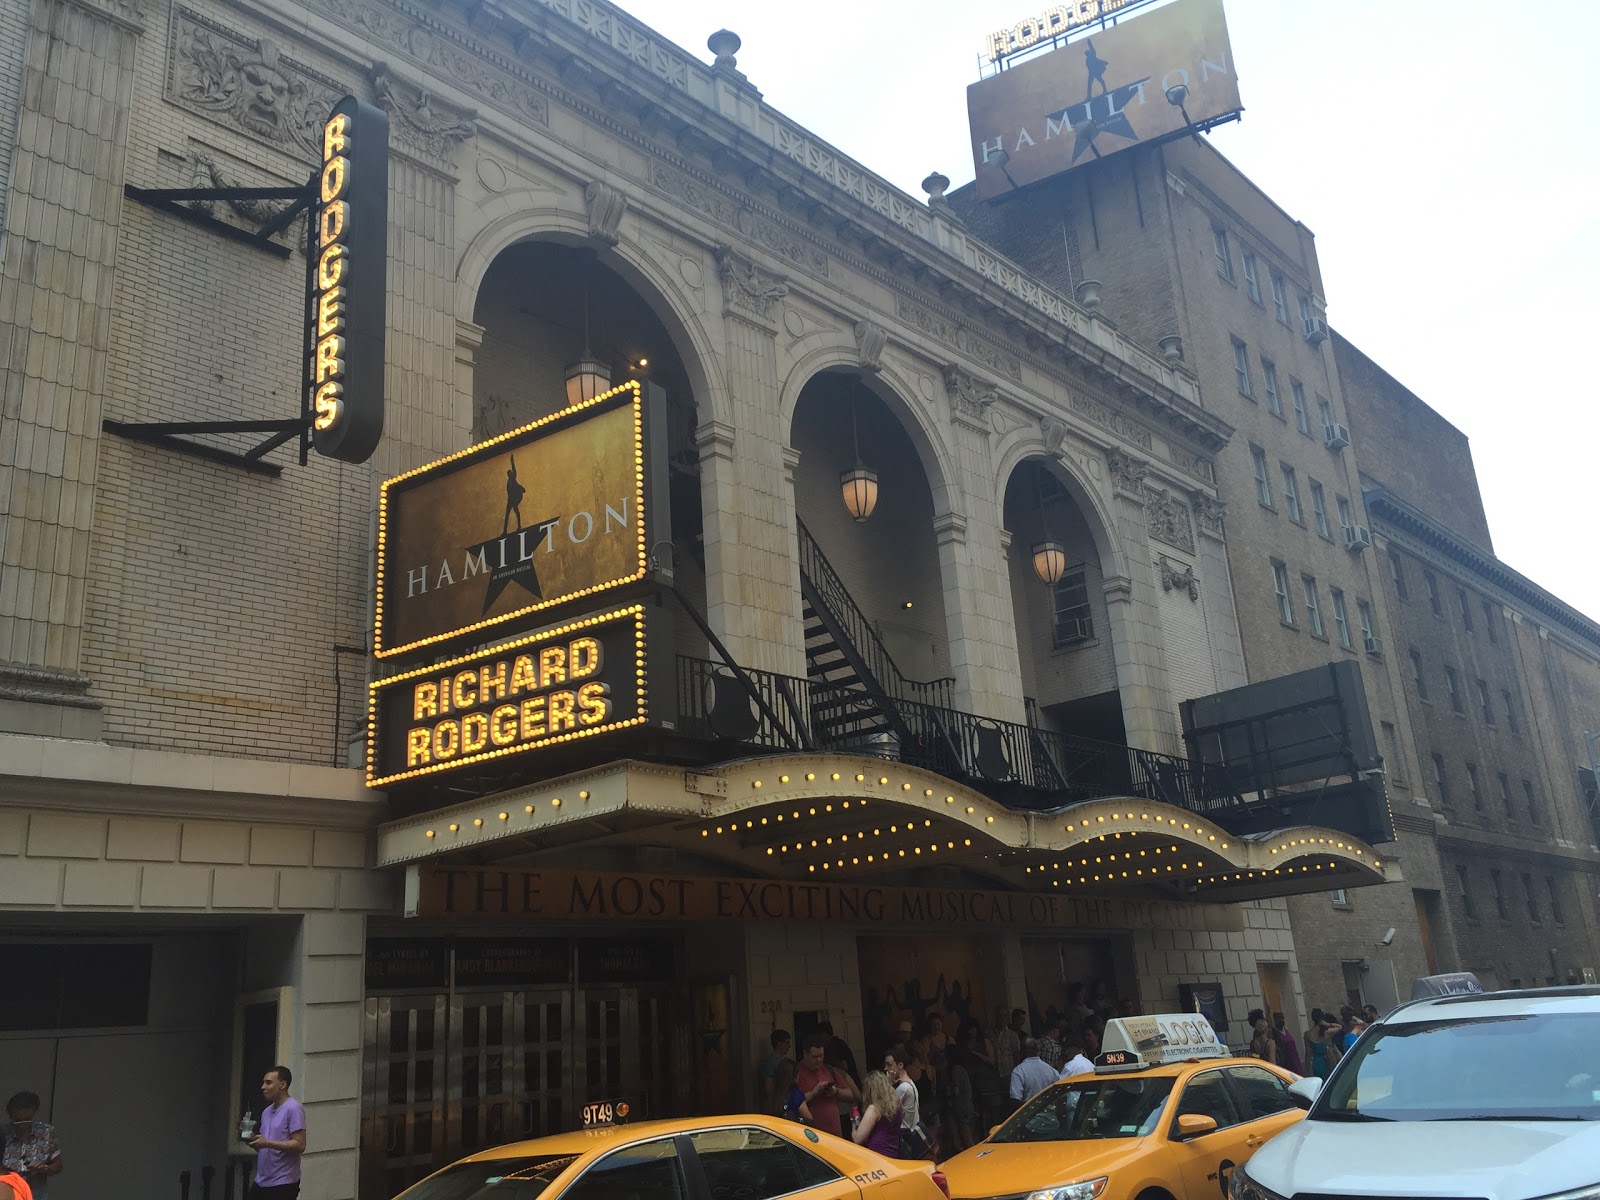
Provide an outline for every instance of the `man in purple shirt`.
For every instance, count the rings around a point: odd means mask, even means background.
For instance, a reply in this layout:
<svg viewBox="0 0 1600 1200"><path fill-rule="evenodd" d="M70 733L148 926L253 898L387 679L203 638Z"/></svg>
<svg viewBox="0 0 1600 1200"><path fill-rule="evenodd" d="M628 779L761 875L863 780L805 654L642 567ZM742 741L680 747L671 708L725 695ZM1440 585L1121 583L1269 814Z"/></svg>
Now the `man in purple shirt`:
<svg viewBox="0 0 1600 1200"><path fill-rule="evenodd" d="M247 1144L259 1153L253 1184L249 1194L250 1200L297 1200L300 1190L301 1158L306 1146L305 1118L302 1106L288 1095L292 1076L288 1068L280 1065L270 1069L263 1077L261 1091L268 1104L261 1117L259 1133Z"/></svg>

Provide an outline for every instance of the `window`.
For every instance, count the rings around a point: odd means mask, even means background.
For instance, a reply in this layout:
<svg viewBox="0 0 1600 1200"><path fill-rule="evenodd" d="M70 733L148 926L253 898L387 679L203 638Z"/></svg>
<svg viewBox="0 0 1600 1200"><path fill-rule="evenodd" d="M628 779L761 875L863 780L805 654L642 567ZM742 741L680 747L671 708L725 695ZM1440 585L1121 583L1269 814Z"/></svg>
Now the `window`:
<svg viewBox="0 0 1600 1200"><path fill-rule="evenodd" d="M1142 1085L1132 1090L1105 1076L1048 1088L1025 1103L991 1140L996 1143L1053 1143L1148 1136L1154 1132L1165 1112L1174 1081L1170 1078L1146 1077L1136 1082Z"/></svg>
<svg viewBox="0 0 1600 1200"><path fill-rule="evenodd" d="M1521 877L1527 900L1530 919L1533 924L1540 924L1542 920L1538 904L1537 894L1531 873L1523 872Z"/></svg>
<svg viewBox="0 0 1600 1200"><path fill-rule="evenodd" d="M1498 644L1498 626L1497 615L1492 605L1487 601L1483 601L1482 606L1485 629L1491 644Z"/></svg>
<svg viewBox="0 0 1600 1200"><path fill-rule="evenodd" d="M1225 1072L1233 1088L1235 1099L1239 1101L1244 1121L1250 1121L1276 1115L1293 1107L1294 1103L1281 1079L1263 1068L1251 1066L1225 1068Z"/></svg>
<svg viewBox="0 0 1600 1200"><path fill-rule="evenodd" d="M1464 706L1459 688L1459 678L1456 669L1450 666L1444 667L1447 685L1447 689L1452 711L1459 715L1465 715Z"/></svg>
<svg viewBox="0 0 1600 1200"><path fill-rule="evenodd" d="M1475 811L1483 811L1483 801L1479 784L1478 770L1475 764L1467 763L1465 767L1470 797Z"/></svg>
<svg viewBox="0 0 1600 1200"><path fill-rule="evenodd" d="M1366 600L1358 600L1357 605L1359 622L1361 627L1364 647L1371 653L1375 649L1377 640L1371 607Z"/></svg>
<svg viewBox="0 0 1600 1200"><path fill-rule="evenodd" d="M1409 657L1412 665L1413 681L1420 699L1428 700L1428 693L1423 670L1421 654L1415 650L1410 650Z"/></svg>
<svg viewBox="0 0 1600 1200"><path fill-rule="evenodd" d="M1515 819L1514 805L1507 775L1503 772L1498 772L1497 777L1504 813L1508 820Z"/></svg>
<svg viewBox="0 0 1600 1200"><path fill-rule="evenodd" d="M745 1127L734 1130L723 1129L694 1132L688 1135L706 1175L711 1197L736 1196L744 1200L769 1200L843 1179L833 1167L766 1129Z"/></svg>
<svg viewBox="0 0 1600 1200"><path fill-rule="evenodd" d="M1250 449L1253 465L1258 501L1261 506L1269 509L1273 507L1273 499L1265 450L1260 447L1252 445Z"/></svg>
<svg viewBox="0 0 1600 1200"><path fill-rule="evenodd" d="M1221 1069L1193 1075L1186 1086L1174 1113L1174 1117L1190 1114L1208 1116L1216 1120L1218 1128L1226 1128L1239 1123L1226 1087Z"/></svg>
<svg viewBox="0 0 1600 1200"><path fill-rule="evenodd" d="M1333 615L1336 633L1340 646L1349 650L1352 645L1344 593L1339 588L1330 588Z"/></svg>
<svg viewBox="0 0 1600 1200"><path fill-rule="evenodd" d="M611 1200L618 1196L636 1195L649 1197L653 1200L683 1200L686 1195L682 1172L673 1138L664 1138L627 1147L604 1157L591 1166L563 1194L563 1200Z"/></svg>
<svg viewBox="0 0 1600 1200"><path fill-rule="evenodd" d="M1533 783L1525 778L1522 782L1525 796L1526 807L1530 823L1537 826L1542 822Z"/></svg>
<svg viewBox="0 0 1600 1200"><path fill-rule="evenodd" d="M1396 593L1399 599L1408 600L1408 595L1405 576L1402 561L1398 552L1391 548L1388 553L1392 576Z"/></svg>
<svg viewBox="0 0 1600 1200"><path fill-rule="evenodd" d="M1293 609L1290 599L1287 571L1284 563L1274 560L1272 564L1275 592L1281 621L1286 625L1294 626Z"/></svg>
<svg viewBox="0 0 1600 1200"><path fill-rule="evenodd" d="M1437 579L1433 572L1424 570L1423 574L1431 611L1436 616L1443 616L1443 611Z"/></svg>
<svg viewBox="0 0 1600 1200"><path fill-rule="evenodd" d="M1289 322L1288 310L1286 300L1286 290L1284 277L1278 271L1272 270L1269 277L1275 315L1278 321L1287 326Z"/></svg>
<svg viewBox="0 0 1600 1200"><path fill-rule="evenodd" d="M1236 337L1230 338L1236 375L1236 386L1240 394L1247 398L1253 398L1252 387L1249 369L1248 351L1245 343Z"/></svg>
<svg viewBox="0 0 1600 1200"><path fill-rule="evenodd" d="M1335 423L1330 401L1326 398L1319 395L1316 399L1317 410L1321 421L1325 437L1331 437L1333 432Z"/></svg>
<svg viewBox="0 0 1600 1200"><path fill-rule="evenodd" d="M1314 480L1310 480L1309 485L1316 530L1321 537L1331 540L1331 533L1328 520L1324 491L1322 485Z"/></svg>
<svg viewBox="0 0 1600 1200"><path fill-rule="evenodd" d="M1474 680L1483 720L1486 725L1492 727L1496 725L1496 721L1491 701L1490 694L1487 682L1481 678Z"/></svg>
<svg viewBox="0 0 1600 1200"><path fill-rule="evenodd" d="M1336 889L1330 893L1330 902L1334 907L1347 909L1353 907L1350 902L1347 889Z"/></svg>
<svg viewBox="0 0 1600 1200"><path fill-rule="evenodd" d="M1264 379L1264 388L1269 412L1281 418L1284 416L1276 367L1272 361L1263 357L1261 361Z"/></svg>
<svg viewBox="0 0 1600 1200"><path fill-rule="evenodd" d="M1466 590L1458 587L1457 592L1458 607L1463 627L1468 632L1473 632L1473 618L1469 599Z"/></svg>
<svg viewBox="0 0 1600 1200"><path fill-rule="evenodd" d="M1448 782L1443 758L1441 754L1436 752L1431 755L1436 791L1441 805L1448 807L1450 803L1448 791Z"/></svg>
<svg viewBox="0 0 1600 1200"><path fill-rule="evenodd" d="M1314 320L1314 311L1310 297L1301 292L1298 296L1298 308L1303 328L1309 328Z"/></svg>
<svg viewBox="0 0 1600 1200"><path fill-rule="evenodd" d="M1308 618L1308 627L1313 635L1320 637L1325 636L1325 631L1319 605L1316 582L1314 578L1309 576L1302 576L1302 581Z"/></svg>
<svg viewBox="0 0 1600 1200"><path fill-rule="evenodd" d="M1058 648L1091 639L1094 635L1092 614L1089 602L1086 569L1080 568L1064 573L1053 589L1055 607L1053 633L1053 645Z"/></svg>
<svg viewBox="0 0 1600 1200"><path fill-rule="evenodd" d="M1282 474L1287 513L1291 520L1298 524L1304 524L1303 514L1296 470L1289 465L1280 463Z"/></svg>
<svg viewBox="0 0 1600 1200"><path fill-rule="evenodd" d="M1234 279L1232 262L1227 231L1219 226L1213 226L1213 243L1218 272L1223 278L1232 283Z"/></svg>
<svg viewBox="0 0 1600 1200"><path fill-rule="evenodd" d="M1520 735L1520 730L1516 709L1513 703L1511 692L1507 690L1502 690L1502 697L1506 720L1509 729L1513 735Z"/></svg>
<svg viewBox="0 0 1600 1200"><path fill-rule="evenodd" d="M1336 497L1336 503L1339 520L1344 538L1348 542L1350 531L1354 525L1353 510L1349 499L1341 495Z"/></svg>
<svg viewBox="0 0 1600 1200"><path fill-rule="evenodd" d="M1564 924L1564 917L1561 902L1560 891L1557 879L1553 876L1546 878L1547 891L1552 918L1557 924Z"/></svg>
<svg viewBox="0 0 1600 1200"><path fill-rule="evenodd" d="M1242 248L1241 257L1246 288L1249 299L1258 305L1262 304L1262 294L1260 284L1257 260L1254 252L1247 248Z"/></svg>
<svg viewBox="0 0 1600 1200"><path fill-rule="evenodd" d="M1470 919L1476 919L1478 914L1469 885L1469 877L1467 868L1459 864L1456 869L1459 891L1465 915Z"/></svg>
<svg viewBox="0 0 1600 1200"><path fill-rule="evenodd" d="M523 1155L490 1159L474 1158L455 1163L420 1183L409 1191L410 1200L457 1200L462 1197L494 1196L501 1200L522 1200L547 1194L548 1188L574 1161L576 1153ZM604 1194L599 1178L580 1191L564 1192L563 1196L582 1195L593 1198ZM685 1191L673 1180L668 1180L668 1187L659 1194L664 1197L682 1197ZM628 1176L615 1178L618 1184L628 1183Z"/></svg>
<svg viewBox="0 0 1600 1200"><path fill-rule="evenodd" d="M1491 882L1497 914L1501 919L1508 919L1508 913L1501 869L1490 869Z"/></svg>
<svg viewBox="0 0 1600 1200"><path fill-rule="evenodd" d="M1290 388L1296 426L1302 434L1310 435L1310 427L1303 384L1291 375L1290 380Z"/></svg>
<svg viewBox="0 0 1600 1200"><path fill-rule="evenodd" d="M1393 723L1385 721L1381 725L1386 753L1385 766L1388 780L1396 786L1401 787L1407 786L1404 768L1404 760L1400 750L1396 727Z"/></svg>

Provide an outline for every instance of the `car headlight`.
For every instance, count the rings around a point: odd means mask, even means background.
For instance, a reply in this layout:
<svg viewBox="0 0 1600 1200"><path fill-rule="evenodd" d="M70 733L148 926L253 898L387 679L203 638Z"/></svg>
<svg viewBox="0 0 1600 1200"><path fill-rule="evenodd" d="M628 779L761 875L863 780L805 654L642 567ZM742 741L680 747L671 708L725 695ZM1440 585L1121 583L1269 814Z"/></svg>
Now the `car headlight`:
<svg viewBox="0 0 1600 1200"><path fill-rule="evenodd" d="M1245 1167L1242 1165L1235 1168L1231 1174L1229 1189L1230 1200L1285 1200L1281 1196L1259 1184L1248 1175Z"/></svg>
<svg viewBox="0 0 1600 1200"><path fill-rule="evenodd" d="M1600 1200L1600 1183L1546 1197L1542 1200Z"/></svg>
<svg viewBox="0 0 1600 1200"><path fill-rule="evenodd" d="M1101 1177L1091 1180L1055 1185L1028 1193L1027 1200L1096 1200L1104 1190L1108 1182L1108 1177Z"/></svg>

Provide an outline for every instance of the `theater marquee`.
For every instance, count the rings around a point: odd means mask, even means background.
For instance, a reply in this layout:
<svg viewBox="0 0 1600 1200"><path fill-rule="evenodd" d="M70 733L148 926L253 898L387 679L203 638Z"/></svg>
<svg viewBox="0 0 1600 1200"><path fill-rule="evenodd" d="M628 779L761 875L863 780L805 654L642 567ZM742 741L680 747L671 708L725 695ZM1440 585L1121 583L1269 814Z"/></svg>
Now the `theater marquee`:
<svg viewBox="0 0 1600 1200"><path fill-rule="evenodd" d="M644 724L647 718L646 612L641 604L588 617L482 652L427 666L372 683L369 694L368 786L379 787L533 751L543 747Z"/></svg>
<svg viewBox="0 0 1600 1200"><path fill-rule="evenodd" d="M647 556L641 385L634 382L384 483L380 498L374 653L384 659L475 634L487 641L491 630L580 598L602 594L645 577Z"/></svg>

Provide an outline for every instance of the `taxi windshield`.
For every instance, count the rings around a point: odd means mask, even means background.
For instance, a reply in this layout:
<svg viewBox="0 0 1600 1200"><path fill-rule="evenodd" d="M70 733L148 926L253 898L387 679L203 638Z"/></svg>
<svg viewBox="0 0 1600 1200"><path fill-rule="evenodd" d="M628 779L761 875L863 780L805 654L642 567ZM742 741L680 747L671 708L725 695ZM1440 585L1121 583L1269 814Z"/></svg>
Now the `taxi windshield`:
<svg viewBox="0 0 1600 1200"><path fill-rule="evenodd" d="M531 1200L542 1195L557 1176L575 1159L575 1155L533 1156L458 1163L402 1192L403 1200Z"/></svg>
<svg viewBox="0 0 1600 1200"><path fill-rule="evenodd" d="M989 1140L999 1143L1019 1143L1142 1137L1154 1131L1174 1082L1171 1077L1104 1076L1048 1088L1022 1106Z"/></svg>
<svg viewBox="0 0 1600 1200"><path fill-rule="evenodd" d="M1593 1049L1600 1040L1600 1013L1534 1013L1383 1025L1357 1047L1323 1093L1310 1119L1418 1121L1455 1120L1600 1120L1600 1068Z"/></svg>

